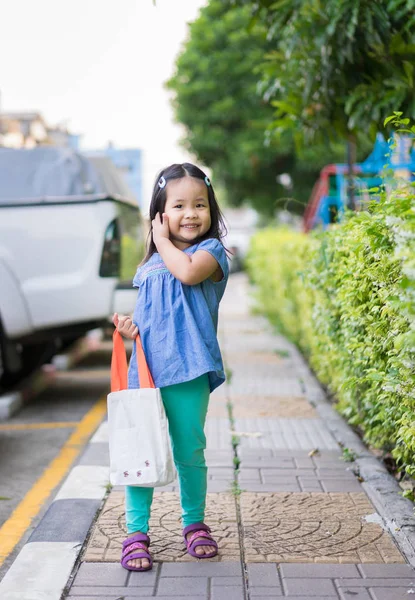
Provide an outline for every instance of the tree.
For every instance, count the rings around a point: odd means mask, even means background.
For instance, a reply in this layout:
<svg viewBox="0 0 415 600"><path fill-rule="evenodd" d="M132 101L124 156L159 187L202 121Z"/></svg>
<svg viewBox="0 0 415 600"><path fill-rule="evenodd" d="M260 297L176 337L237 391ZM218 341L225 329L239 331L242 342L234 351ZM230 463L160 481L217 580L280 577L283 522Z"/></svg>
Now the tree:
<svg viewBox="0 0 415 600"><path fill-rule="evenodd" d="M300 163L295 151L294 137L292 131L282 132L278 140L263 137L268 123L272 121L274 108L258 93L258 65L263 62L264 55L271 51L271 42L266 39L266 28L259 21L248 30L251 14L249 6L230 9L220 0L213 0L201 12L199 18L190 25L189 38L176 62L176 73L167 83L167 87L174 92L173 104L177 120L186 126L186 136L182 143L202 162L213 169L214 177L225 186L230 204L237 205L248 200L261 212L268 215L273 215L277 198L287 196L287 190L277 183L276 178L280 173L294 173L299 174L289 195L305 203L321 167L328 162L342 159L342 151L333 152L326 143L314 149L312 167ZM290 207L298 210L298 205L291 203Z"/></svg>
<svg viewBox="0 0 415 600"><path fill-rule="evenodd" d="M273 47L262 67L262 93L276 109L271 128L277 136L289 129L294 130L297 140L307 143L328 134L348 140L353 148L358 131L370 133L373 139L376 132L382 130L383 118L397 109L411 116L415 113L414 67L415 61L415 0L327 0L323 3L319 0L304 2L300 0L224 0L228 6L250 8L255 20L267 28L267 36Z"/></svg>

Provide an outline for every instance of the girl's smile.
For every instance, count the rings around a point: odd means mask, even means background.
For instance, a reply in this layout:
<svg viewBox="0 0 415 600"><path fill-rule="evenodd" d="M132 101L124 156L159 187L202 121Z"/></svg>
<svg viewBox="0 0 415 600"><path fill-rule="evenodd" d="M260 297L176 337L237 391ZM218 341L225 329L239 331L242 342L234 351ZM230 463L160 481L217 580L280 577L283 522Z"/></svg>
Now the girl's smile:
<svg viewBox="0 0 415 600"><path fill-rule="evenodd" d="M190 176L187 176L176 180L170 180L167 185L166 191L167 195L164 212L168 215L169 223L170 238L173 244L180 249L184 249L188 247L198 238L204 235L209 229L211 225L211 219L207 188L204 181Z"/></svg>

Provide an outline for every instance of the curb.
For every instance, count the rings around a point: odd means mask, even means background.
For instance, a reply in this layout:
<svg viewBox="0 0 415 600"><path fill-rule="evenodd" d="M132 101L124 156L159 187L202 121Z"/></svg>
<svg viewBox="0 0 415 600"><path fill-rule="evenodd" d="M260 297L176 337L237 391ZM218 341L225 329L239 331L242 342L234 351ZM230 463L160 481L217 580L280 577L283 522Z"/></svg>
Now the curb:
<svg viewBox="0 0 415 600"><path fill-rule="evenodd" d="M373 455L340 414L333 407L327 399L325 393L298 348L294 346L296 357L299 363L298 367L299 373L303 378L306 398L314 407L340 446L349 448L359 456L352 462L357 469L359 476L363 479L362 486L368 497L383 520L383 528L389 531L398 546L403 552L411 566L415 567L415 516L413 503L402 496L402 490L396 480L387 470L377 457Z"/></svg>
<svg viewBox="0 0 415 600"><path fill-rule="evenodd" d="M93 522L106 496L109 476L108 444L106 440L107 423L105 420L97 429L74 466L57 492L52 503L9 569L0 583L0 599L5 600L60 600Z"/></svg>

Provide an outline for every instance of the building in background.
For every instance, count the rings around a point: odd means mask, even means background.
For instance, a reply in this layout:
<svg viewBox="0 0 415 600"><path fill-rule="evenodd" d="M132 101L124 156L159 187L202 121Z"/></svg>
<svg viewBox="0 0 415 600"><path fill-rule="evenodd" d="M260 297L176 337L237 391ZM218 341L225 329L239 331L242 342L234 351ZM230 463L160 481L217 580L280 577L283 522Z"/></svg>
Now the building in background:
<svg viewBox="0 0 415 600"><path fill-rule="evenodd" d="M86 156L106 156L110 158L124 177L129 187L134 193L137 199L138 204L142 212L145 212L143 202L142 179L142 153L141 149L121 149L117 148L110 142L107 149L82 151Z"/></svg>
<svg viewBox="0 0 415 600"><path fill-rule="evenodd" d="M54 145L64 147L77 148L79 144L79 136L70 133L65 125L49 126L40 112L0 112L0 147L15 148L32 148L42 145Z"/></svg>

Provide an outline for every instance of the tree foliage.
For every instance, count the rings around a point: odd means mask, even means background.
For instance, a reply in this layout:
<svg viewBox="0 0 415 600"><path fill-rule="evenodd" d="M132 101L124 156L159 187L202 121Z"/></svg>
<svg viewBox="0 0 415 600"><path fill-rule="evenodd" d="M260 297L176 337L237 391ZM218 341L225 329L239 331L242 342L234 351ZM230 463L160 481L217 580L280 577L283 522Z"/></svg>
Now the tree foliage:
<svg viewBox="0 0 415 600"><path fill-rule="evenodd" d="M360 130L373 134L381 129L383 118L394 110L400 110L412 116L415 112L414 66L415 62L415 0L310 0L306 2L299 0L224 0L229 7L249 7L256 23L260 22L267 30L267 39L273 47L262 64L262 94L277 109L271 129L278 134L294 128L298 140L317 139L328 132L346 138Z"/></svg>
<svg viewBox="0 0 415 600"><path fill-rule="evenodd" d="M246 8L229 10L219 1L215 0L202 10L198 19L189 25L189 38L176 62L176 72L166 85L176 93L173 102L176 119L186 126L186 135L182 143L202 162L213 169L215 177L223 183L231 204L239 204L250 197L260 210L276 193L277 156L282 163L291 160L290 148L278 153L272 148L264 146L264 132L267 123L272 116L272 108L260 98L256 90L258 78L255 69L268 49L262 25L255 25L248 35L247 30L251 12Z"/></svg>
<svg viewBox="0 0 415 600"><path fill-rule="evenodd" d="M278 140L266 139L264 134L275 110L258 91L259 72L258 67L272 48L273 41L267 39L265 26L259 21L250 25L251 17L250 6L229 8L222 0L212 0L201 12L199 18L189 26L189 38L176 62L176 73L167 83L167 87L174 92L173 105L177 120L185 126L186 134L183 144L203 163L213 169L215 178L223 184L231 204L237 205L247 200L263 213L273 215L277 199L289 195L305 203L321 166L334 160L343 160L344 148L338 144L329 149L326 139L324 144L303 150L303 158L297 157L292 131L282 132ZM295 176L293 189L288 191L276 182L276 177L284 172ZM298 205L291 203L290 208L298 210Z"/></svg>

